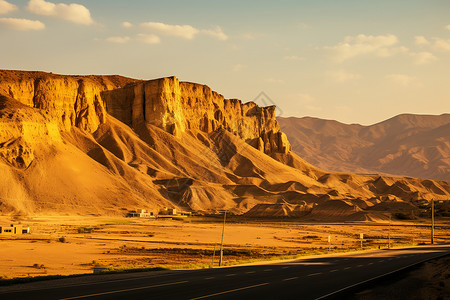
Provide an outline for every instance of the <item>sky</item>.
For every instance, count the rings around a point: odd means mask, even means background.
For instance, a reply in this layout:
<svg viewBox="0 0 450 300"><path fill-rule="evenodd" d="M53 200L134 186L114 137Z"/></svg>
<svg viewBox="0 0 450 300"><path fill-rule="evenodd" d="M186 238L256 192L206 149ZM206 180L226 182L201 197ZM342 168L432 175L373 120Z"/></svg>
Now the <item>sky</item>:
<svg viewBox="0 0 450 300"><path fill-rule="evenodd" d="M195 0L191 1L97 0L0 0L0 69L37 70L63 74L116 74L139 79L152 79L167 76L175 76L181 80L205 84L228 98L237 98L245 102L254 101L260 105L277 105L278 116L309 116L336 120L346 123L373 124L402 113L439 114L450 113L450 0L359 0L235 1Z"/></svg>

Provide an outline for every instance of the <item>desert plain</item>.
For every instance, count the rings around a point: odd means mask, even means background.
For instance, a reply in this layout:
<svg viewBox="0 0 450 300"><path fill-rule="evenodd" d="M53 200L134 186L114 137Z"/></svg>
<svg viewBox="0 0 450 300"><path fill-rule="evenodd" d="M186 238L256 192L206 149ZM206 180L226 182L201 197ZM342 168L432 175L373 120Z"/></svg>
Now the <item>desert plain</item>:
<svg viewBox="0 0 450 300"><path fill-rule="evenodd" d="M212 263L215 248L214 267L218 267L220 243L223 226L223 215L205 216L195 216L176 219L130 218L87 216L42 216L29 217L0 217L0 223L20 223L25 226L30 226L30 234L0 238L0 275L2 279L55 275L65 275L93 273L94 267L102 267L109 271L161 268L172 269L203 268L213 267ZM305 222L300 222L293 219L272 219L245 218L241 216L229 216L225 223L223 262L225 266L283 259L292 259L311 255L361 251L360 234L363 233L363 250L387 248L390 234L391 247L398 247L429 243L431 231L428 220L380 222ZM449 241L450 220L440 220L435 226L435 242L440 243ZM331 242L327 243L330 235Z"/></svg>

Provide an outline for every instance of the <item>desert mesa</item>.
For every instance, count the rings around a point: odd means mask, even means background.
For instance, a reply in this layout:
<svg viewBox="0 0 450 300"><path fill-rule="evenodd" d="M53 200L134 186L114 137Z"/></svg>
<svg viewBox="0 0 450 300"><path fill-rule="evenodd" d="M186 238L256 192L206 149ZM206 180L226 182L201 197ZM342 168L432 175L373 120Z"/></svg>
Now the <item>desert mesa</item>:
<svg viewBox="0 0 450 300"><path fill-rule="evenodd" d="M157 212L167 207L204 214L226 210L234 214L252 217L296 217L304 220L355 221L375 221L387 218L384 213L387 209L415 215L432 200L450 200L450 185L448 181L386 175L328 171L312 165L293 152L286 134L282 131L275 115L276 106L260 107L252 102L245 103L237 99L227 99L205 85L179 81L175 76L145 81L117 76L72 76L38 72L0 70L0 210L2 214L44 215L105 215L124 216L128 210L137 207Z"/></svg>

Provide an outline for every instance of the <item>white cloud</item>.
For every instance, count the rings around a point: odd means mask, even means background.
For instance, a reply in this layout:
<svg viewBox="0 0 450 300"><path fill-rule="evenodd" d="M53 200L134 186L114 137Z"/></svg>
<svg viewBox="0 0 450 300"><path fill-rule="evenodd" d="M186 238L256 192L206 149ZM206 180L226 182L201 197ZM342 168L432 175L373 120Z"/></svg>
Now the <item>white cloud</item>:
<svg viewBox="0 0 450 300"><path fill-rule="evenodd" d="M214 38L223 41L228 39L228 37L219 26L213 29L198 29L190 25L172 25L159 22L145 22L140 24L141 27L153 33L168 36L183 38L189 40L193 39L199 35L206 35Z"/></svg>
<svg viewBox="0 0 450 300"><path fill-rule="evenodd" d="M22 19L14 18L0 18L0 25L12 29L24 31L33 30L42 30L45 28L45 24L39 21L35 20Z"/></svg>
<svg viewBox="0 0 450 300"><path fill-rule="evenodd" d="M295 55L290 55L292 56L285 56L284 59L286 60L290 60L301 61L305 59L304 57L300 57Z"/></svg>
<svg viewBox="0 0 450 300"><path fill-rule="evenodd" d="M392 82L401 86L406 87L407 87L412 84L415 80L415 78L407 75L401 74L390 74L385 77L388 79Z"/></svg>
<svg viewBox="0 0 450 300"><path fill-rule="evenodd" d="M121 23L122 27L126 28L130 28L133 27L133 24L129 22L126 21Z"/></svg>
<svg viewBox="0 0 450 300"><path fill-rule="evenodd" d="M434 42L433 44L433 48L439 51L450 51L450 39L434 38L433 37Z"/></svg>
<svg viewBox="0 0 450 300"><path fill-rule="evenodd" d="M115 37L110 37L105 40L109 42L122 44L126 43L131 40L131 38L127 36L122 37L118 36L113 36Z"/></svg>
<svg viewBox="0 0 450 300"><path fill-rule="evenodd" d="M190 40L194 38L199 32L199 30L189 25L170 25L162 23L156 22L144 22L146 23L141 23L141 27L145 28L158 33L165 35L179 37Z"/></svg>
<svg viewBox="0 0 450 300"><path fill-rule="evenodd" d="M134 37L126 36L115 36L107 38L106 41L113 43L122 44L128 43L129 42L136 41L148 44L156 44L160 43L160 39L158 36L151 34L138 34Z"/></svg>
<svg viewBox="0 0 450 300"><path fill-rule="evenodd" d="M17 10L17 6L8 2L4 0L0 0L0 14L6 14L13 11Z"/></svg>
<svg viewBox="0 0 450 300"><path fill-rule="evenodd" d="M250 33L246 33L241 35L240 34L240 38L244 40L252 40L256 39L256 36L254 34Z"/></svg>
<svg viewBox="0 0 450 300"><path fill-rule="evenodd" d="M158 44L160 43L160 39L157 35L151 34L138 34L137 36L137 40L144 43L149 44Z"/></svg>
<svg viewBox="0 0 450 300"><path fill-rule="evenodd" d="M388 57L400 53L408 52L408 49L404 47L399 47L395 45L398 44L398 38L393 34L375 36L360 34L356 36L348 36L341 42L334 46L323 48L330 52L333 59L339 63L351 58L363 55L374 55L380 57Z"/></svg>
<svg viewBox="0 0 450 300"><path fill-rule="evenodd" d="M316 104L318 104L318 102L315 97L307 93L292 93L294 94L290 94L286 95L286 98L289 102L298 104L301 107L302 113L308 112L311 113L316 113L323 110L324 109L320 106Z"/></svg>
<svg viewBox="0 0 450 300"><path fill-rule="evenodd" d="M238 72L244 69L245 69L246 66L241 64L237 64L235 65L234 65L232 69L234 72Z"/></svg>
<svg viewBox="0 0 450 300"><path fill-rule="evenodd" d="M78 4L69 4L59 3L57 4L43 0L30 0L28 4L27 9L31 12L35 14L60 18L78 24L89 25L95 23L91 17L90 12L85 6Z"/></svg>
<svg viewBox="0 0 450 300"><path fill-rule="evenodd" d="M265 82L272 84L285 84L285 81L281 79L272 78L269 78L265 79Z"/></svg>
<svg viewBox="0 0 450 300"><path fill-rule="evenodd" d="M411 58L412 57L415 64L420 65L426 64L437 60L437 57L432 54L433 53L427 52L420 52L416 53L410 53Z"/></svg>
<svg viewBox="0 0 450 300"><path fill-rule="evenodd" d="M326 72L326 75L332 79L333 81L341 83L344 82L352 80L358 79L362 76L361 75L353 73L348 72L343 70L339 70L337 71L330 71Z"/></svg>
<svg viewBox="0 0 450 300"><path fill-rule="evenodd" d="M418 45L428 45L431 43L423 36L415 36L415 44Z"/></svg>
<svg viewBox="0 0 450 300"><path fill-rule="evenodd" d="M436 51L441 51L446 52L450 51L450 39L446 39L437 37L434 37L430 39L428 39L423 36L416 36L415 39L415 43L420 46L427 46ZM446 26L450 28L450 25Z"/></svg>
<svg viewBox="0 0 450 300"><path fill-rule="evenodd" d="M300 29L308 29L310 26L308 24L301 22L302 23L298 23L296 27Z"/></svg>
<svg viewBox="0 0 450 300"><path fill-rule="evenodd" d="M228 38L228 37L222 30L218 25L214 30L202 30L201 33L208 35L219 40L227 40Z"/></svg>
<svg viewBox="0 0 450 300"><path fill-rule="evenodd" d="M295 98L295 100L303 104L310 104L316 102L316 99L312 96L310 94L302 93L298 93L294 95L293 94L293 98Z"/></svg>

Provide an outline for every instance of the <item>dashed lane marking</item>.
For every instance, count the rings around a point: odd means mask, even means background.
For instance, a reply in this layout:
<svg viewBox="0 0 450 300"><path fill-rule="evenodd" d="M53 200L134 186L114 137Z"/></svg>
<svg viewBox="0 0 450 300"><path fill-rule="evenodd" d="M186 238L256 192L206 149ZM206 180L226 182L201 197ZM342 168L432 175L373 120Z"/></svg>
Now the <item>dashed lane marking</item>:
<svg viewBox="0 0 450 300"><path fill-rule="evenodd" d="M281 280L284 281L288 281L297 279L300 277L290 277L292 278L288 278Z"/></svg>
<svg viewBox="0 0 450 300"><path fill-rule="evenodd" d="M249 286L244 287L230 290L217 293L207 295L194 298L190 299L193 300L202 299L211 297L224 294L230 293L242 290L249 289L261 286L267 285L270 283L262 283L260 284Z"/></svg>
<svg viewBox="0 0 450 300"><path fill-rule="evenodd" d="M146 286L135 288L119 290L112 291L100 293L84 295L74 297L64 298L63 298L59 300L64 300L79 299L93 297L97 296L114 294L119 293L133 291L137 290L148 289L156 287L160 287L164 286L175 285L180 284L187 283L190 281L182 281L178 282L168 283L156 285Z"/></svg>

